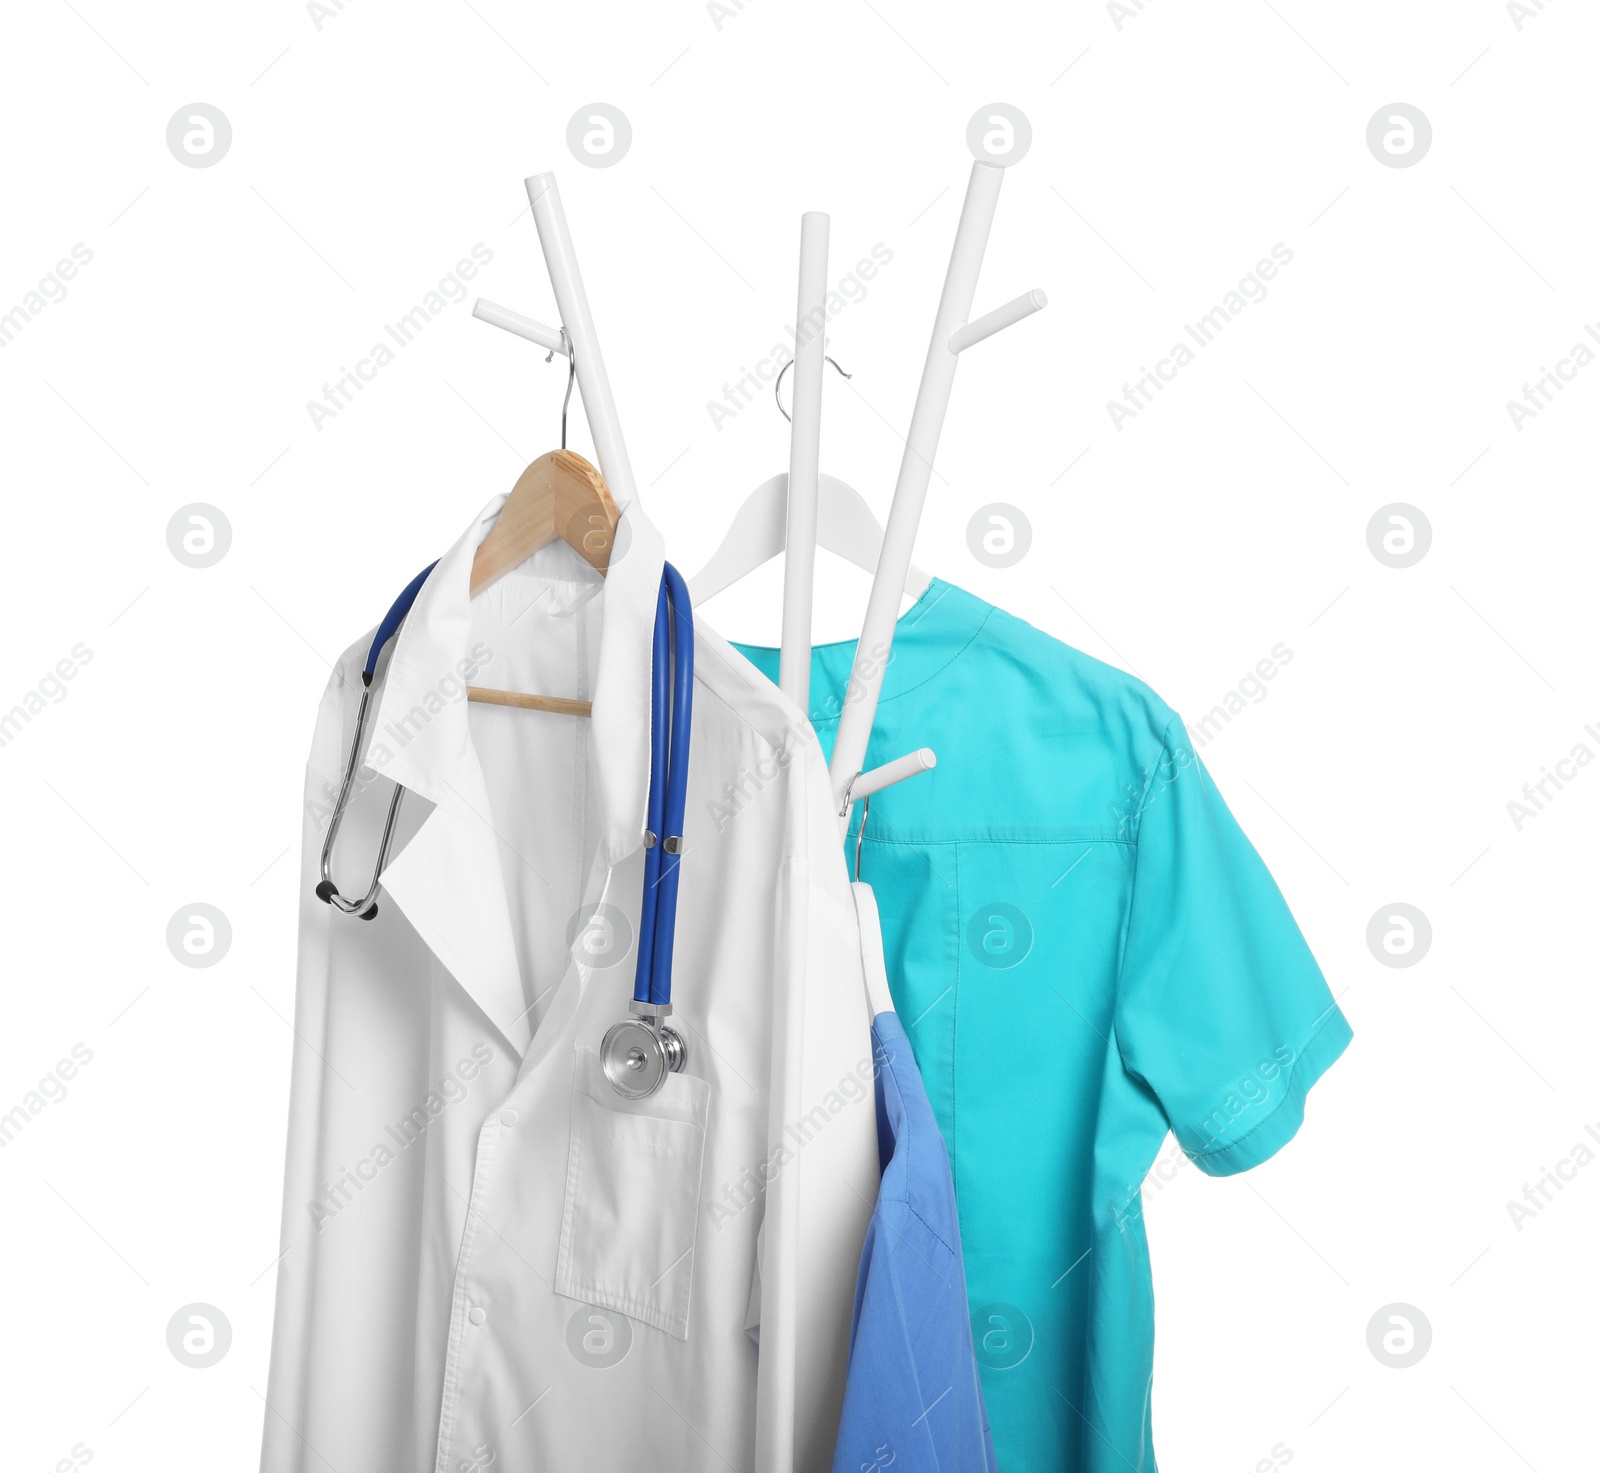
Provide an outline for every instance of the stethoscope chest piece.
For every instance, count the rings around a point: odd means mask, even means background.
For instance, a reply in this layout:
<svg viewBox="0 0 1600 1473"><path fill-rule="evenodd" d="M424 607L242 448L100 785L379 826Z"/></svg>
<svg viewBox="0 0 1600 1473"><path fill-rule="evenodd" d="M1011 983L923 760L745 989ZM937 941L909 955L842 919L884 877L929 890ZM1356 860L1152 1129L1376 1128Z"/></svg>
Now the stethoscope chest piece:
<svg viewBox="0 0 1600 1473"><path fill-rule="evenodd" d="M625 1019L609 1028L603 1038L600 1053L602 1069L612 1088L625 1098L642 1099L650 1097L661 1088L669 1074L680 1072L686 1063L687 1050L681 1035L662 1022L659 1013L650 1013Z"/></svg>

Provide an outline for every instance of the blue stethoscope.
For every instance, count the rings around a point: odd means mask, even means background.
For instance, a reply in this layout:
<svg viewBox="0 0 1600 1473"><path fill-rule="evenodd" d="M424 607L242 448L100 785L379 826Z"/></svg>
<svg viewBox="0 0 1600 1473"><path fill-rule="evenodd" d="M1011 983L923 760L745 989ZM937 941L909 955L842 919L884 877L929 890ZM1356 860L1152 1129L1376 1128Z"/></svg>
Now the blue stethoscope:
<svg viewBox="0 0 1600 1473"><path fill-rule="evenodd" d="M671 981L687 787L693 679L693 622L686 582L672 565L665 564L654 626L651 699L651 763L645 839L644 870L632 1016L612 1026L603 1037L600 1062L610 1085L623 1096L640 1100L656 1093L669 1074L682 1071L688 1053L681 1035L663 1021L671 1012Z"/></svg>
<svg viewBox="0 0 1600 1473"><path fill-rule="evenodd" d="M652 652L650 777L647 804L644 868L632 1016L612 1026L601 1041L600 1060L609 1083L620 1095L638 1100L656 1093L669 1074L682 1071L688 1052L681 1035L663 1021L672 1013L671 982L688 774L694 660L692 611L685 581L673 566L665 563L656 612ZM362 673L363 684L350 751L321 852L318 897L341 912L370 921L377 913L376 897L404 791L397 785L385 820L370 884L360 900L341 895L330 874L335 839L357 774L376 667L384 647L395 636L436 564L430 564L400 593L377 630Z"/></svg>

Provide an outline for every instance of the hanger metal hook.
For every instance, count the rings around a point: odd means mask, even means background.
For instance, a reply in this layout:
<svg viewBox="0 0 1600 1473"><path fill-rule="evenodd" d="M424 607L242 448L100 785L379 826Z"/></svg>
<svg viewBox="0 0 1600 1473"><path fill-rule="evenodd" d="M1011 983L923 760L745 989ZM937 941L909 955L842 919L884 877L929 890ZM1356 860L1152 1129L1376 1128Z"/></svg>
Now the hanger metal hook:
<svg viewBox="0 0 1600 1473"><path fill-rule="evenodd" d="M569 371L565 395L563 401L561 421L561 449L567 449L567 431L568 409L575 379L576 365L575 348L566 329L563 325L559 330L564 350L569 361ZM545 361L549 363L553 358L557 350L551 349Z"/></svg>
<svg viewBox="0 0 1600 1473"><path fill-rule="evenodd" d="M856 841L854 862L855 880L860 882L861 849L870 808L870 792L862 797L862 813ZM839 815L842 819L848 814L854 801L853 790L856 782L864 774L859 770L846 784Z"/></svg>
<svg viewBox="0 0 1600 1473"><path fill-rule="evenodd" d="M855 848L855 880L858 884L861 879L860 869L862 845L870 807L870 795L866 795L862 800L863 809Z"/></svg>
<svg viewBox="0 0 1600 1473"><path fill-rule="evenodd" d="M774 391L775 401L780 412L786 420L792 423L792 417L782 404L780 390L784 375L793 367L796 360L792 359L780 370L774 385ZM825 361L830 364L847 380L851 379L853 375L843 369L831 355L825 355Z"/></svg>

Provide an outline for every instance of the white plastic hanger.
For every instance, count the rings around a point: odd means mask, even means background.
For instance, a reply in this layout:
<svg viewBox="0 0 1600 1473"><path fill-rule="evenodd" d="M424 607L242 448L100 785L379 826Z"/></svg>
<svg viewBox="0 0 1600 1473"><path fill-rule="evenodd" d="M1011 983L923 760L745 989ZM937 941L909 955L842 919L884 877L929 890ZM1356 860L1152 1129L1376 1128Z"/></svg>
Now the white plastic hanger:
<svg viewBox="0 0 1600 1473"><path fill-rule="evenodd" d="M787 538L788 474L780 473L758 487L741 505L723 539L706 564L687 583L696 605L710 599L785 551ZM818 478L816 544L872 575L877 567L884 531L866 500L847 483L824 472ZM914 565L908 571L905 594L915 601L932 581L930 575Z"/></svg>

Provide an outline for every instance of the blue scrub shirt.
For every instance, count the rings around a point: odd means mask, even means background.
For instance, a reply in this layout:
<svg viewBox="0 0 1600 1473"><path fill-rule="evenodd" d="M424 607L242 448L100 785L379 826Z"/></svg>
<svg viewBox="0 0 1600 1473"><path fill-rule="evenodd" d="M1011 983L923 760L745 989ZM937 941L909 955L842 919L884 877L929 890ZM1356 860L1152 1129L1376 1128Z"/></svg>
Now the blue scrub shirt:
<svg viewBox="0 0 1600 1473"><path fill-rule="evenodd" d="M882 1012L874 1019L872 1029L882 1182L859 1266L845 1393L832 1473L894 1468L896 1473L996 1473L996 1459L985 1414L969 1316L955 1198L946 1154L904 1028L894 1012Z"/></svg>
<svg viewBox="0 0 1600 1473"><path fill-rule="evenodd" d="M1280 892L1195 754L1178 717L1148 687L937 579L899 622L865 767L931 745L938 767L874 797L866 830L861 873L878 894L891 990L951 1159L976 1348L999 1468L1101 1473L1155 1473L1150 1413L1155 1307L1139 1189L1169 1130L1202 1171L1227 1175L1268 1159L1300 1126L1307 1092L1352 1036ZM855 652L851 641L814 649L810 721L829 752ZM740 646L774 680L777 651ZM760 801L751 784L732 803Z"/></svg>

